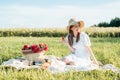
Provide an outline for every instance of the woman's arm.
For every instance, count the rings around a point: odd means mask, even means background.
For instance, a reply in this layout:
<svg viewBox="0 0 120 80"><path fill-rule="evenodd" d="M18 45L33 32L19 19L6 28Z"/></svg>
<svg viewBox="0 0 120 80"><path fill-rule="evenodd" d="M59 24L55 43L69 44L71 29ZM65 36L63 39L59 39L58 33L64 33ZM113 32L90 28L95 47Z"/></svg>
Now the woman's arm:
<svg viewBox="0 0 120 80"><path fill-rule="evenodd" d="M73 53L75 52L75 49L70 46L69 43L68 44L63 36L62 39L62 43L67 45L70 51Z"/></svg>
<svg viewBox="0 0 120 80"><path fill-rule="evenodd" d="M68 43L66 43L70 51L73 53L75 52L75 49L71 47Z"/></svg>
<svg viewBox="0 0 120 80"><path fill-rule="evenodd" d="M93 63L99 65L95 57L91 48L89 47L91 46L85 46L85 47L88 52L90 56L93 60Z"/></svg>

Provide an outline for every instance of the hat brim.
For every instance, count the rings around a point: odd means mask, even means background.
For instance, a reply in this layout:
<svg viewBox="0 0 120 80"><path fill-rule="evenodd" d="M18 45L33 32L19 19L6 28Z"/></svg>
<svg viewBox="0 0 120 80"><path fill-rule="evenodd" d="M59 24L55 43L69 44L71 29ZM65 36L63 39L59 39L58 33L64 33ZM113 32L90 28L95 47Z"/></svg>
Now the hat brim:
<svg viewBox="0 0 120 80"><path fill-rule="evenodd" d="M84 23L85 22L81 21L76 22L81 26L78 27L83 28L84 27ZM68 26L67 27L67 31L68 31L71 25L70 25Z"/></svg>

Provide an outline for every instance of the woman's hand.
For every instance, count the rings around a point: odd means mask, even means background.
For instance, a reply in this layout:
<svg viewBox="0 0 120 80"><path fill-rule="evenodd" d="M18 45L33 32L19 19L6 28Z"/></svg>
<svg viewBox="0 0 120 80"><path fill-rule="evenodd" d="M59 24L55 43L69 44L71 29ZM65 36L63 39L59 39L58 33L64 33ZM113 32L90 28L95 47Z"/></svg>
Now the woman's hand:
<svg viewBox="0 0 120 80"><path fill-rule="evenodd" d="M62 40L61 40L63 44L66 44L66 41L64 37L62 37Z"/></svg>
<svg viewBox="0 0 120 80"><path fill-rule="evenodd" d="M99 66L99 63L98 62L93 60L93 64L95 64Z"/></svg>
<svg viewBox="0 0 120 80"><path fill-rule="evenodd" d="M71 52L74 53L75 51L75 49L70 46L69 43L67 43L65 38L63 36L62 38L62 43L67 45Z"/></svg>

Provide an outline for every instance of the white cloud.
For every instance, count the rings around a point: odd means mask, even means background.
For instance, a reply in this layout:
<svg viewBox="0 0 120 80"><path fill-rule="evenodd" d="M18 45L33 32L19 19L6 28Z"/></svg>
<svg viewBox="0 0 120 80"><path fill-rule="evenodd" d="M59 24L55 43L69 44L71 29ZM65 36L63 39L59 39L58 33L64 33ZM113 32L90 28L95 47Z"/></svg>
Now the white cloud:
<svg viewBox="0 0 120 80"><path fill-rule="evenodd" d="M0 26L16 26L20 27L20 26L37 27L63 27L67 25L67 21L72 17L74 17L78 19L78 20L81 19L85 21L86 25L86 26L90 26L94 24L96 24L102 21L110 21L112 17L113 18L117 16L118 17L120 17L120 11L119 9L120 1L118 2L110 3L102 5L96 6L91 6L93 7L87 6L85 7L81 6L69 5L65 5L50 7L45 7L27 6L14 5L12 6L0 6Z"/></svg>

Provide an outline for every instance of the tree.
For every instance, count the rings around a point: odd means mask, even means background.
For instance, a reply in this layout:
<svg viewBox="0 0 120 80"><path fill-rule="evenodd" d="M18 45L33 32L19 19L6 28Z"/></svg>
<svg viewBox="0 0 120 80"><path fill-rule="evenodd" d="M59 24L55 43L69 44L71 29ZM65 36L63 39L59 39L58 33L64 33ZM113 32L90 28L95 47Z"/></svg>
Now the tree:
<svg viewBox="0 0 120 80"><path fill-rule="evenodd" d="M102 22L97 25L100 27L109 27L109 23L106 22Z"/></svg>
<svg viewBox="0 0 120 80"><path fill-rule="evenodd" d="M105 22L101 22L96 26L99 27L120 27L120 18L116 17L113 19L111 19L110 23Z"/></svg>
<svg viewBox="0 0 120 80"><path fill-rule="evenodd" d="M110 21L110 26L113 27L119 27L120 25L120 18L116 17Z"/></svg>

